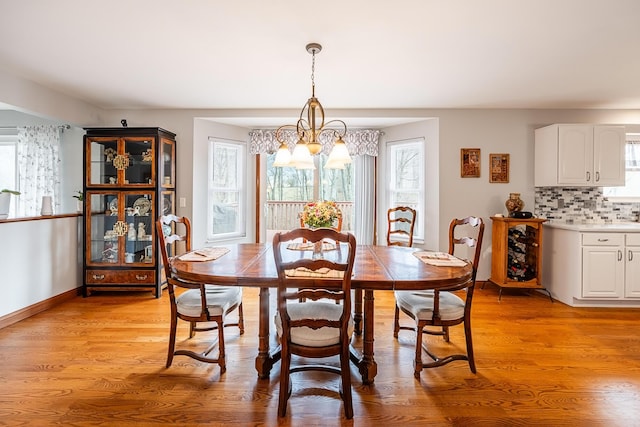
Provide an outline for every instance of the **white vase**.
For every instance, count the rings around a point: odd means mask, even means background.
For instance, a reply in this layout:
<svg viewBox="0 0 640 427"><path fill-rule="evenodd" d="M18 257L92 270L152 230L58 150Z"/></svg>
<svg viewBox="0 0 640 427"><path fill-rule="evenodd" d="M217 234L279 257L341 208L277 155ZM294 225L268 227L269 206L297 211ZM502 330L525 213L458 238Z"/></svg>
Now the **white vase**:
<svg viewBox="0 0 640 427"><path fill-rule="evenodd" d="M0 192L0 219L4 219L8 218L10 208L11 194L12 193L4 192Z"/></svg>

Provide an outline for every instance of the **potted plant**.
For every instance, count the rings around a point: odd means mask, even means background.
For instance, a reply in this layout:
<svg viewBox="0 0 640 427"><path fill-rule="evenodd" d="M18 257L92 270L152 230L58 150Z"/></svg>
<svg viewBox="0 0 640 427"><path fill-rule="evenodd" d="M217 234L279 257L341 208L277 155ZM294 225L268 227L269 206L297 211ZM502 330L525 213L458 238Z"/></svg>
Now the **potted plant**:
<svg viewBox="0 0 640 427"><path fill-rule="evenodd" d="M78 190L75 195L72 196L72 197L77 199L77 212L81 213L83 210L83 206L84 196L83 192Z"/></svg>
<svg viewBox="0 0 640 427"><path fill-rule="evenodd" d="M5 189L0 190L0 219L4 219L8 218L10 207L11 195L19 195L21 192Z"/></svg>

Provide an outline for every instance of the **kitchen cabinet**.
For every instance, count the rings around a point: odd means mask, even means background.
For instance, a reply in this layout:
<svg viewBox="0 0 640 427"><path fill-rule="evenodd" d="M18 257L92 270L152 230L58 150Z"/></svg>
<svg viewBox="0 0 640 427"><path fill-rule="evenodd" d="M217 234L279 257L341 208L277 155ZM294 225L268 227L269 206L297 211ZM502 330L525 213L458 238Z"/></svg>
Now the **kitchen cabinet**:
<svg viewBox="0 0 640 427"><path fill-rule="evenodd" d="M500 287L499 299L501 297L503 288L518 288L546 290L541 283L542 254L542 237L543 231L542 224L547 220L542 218L521 219L501 217L492 217L492 254L490 282Z"/></svg>
<svg viewBox="0 0 640 427"><path fill-rule="evenodd" d="M84 140L84 193L85 197L84 216L84 297L93 291L106 290L151 290L159 298L163 281L163 270L158 255L155 231L155 219L161 214L175 213L175 134L160 128L87 128Z"/></svg>
<svg viewBox="0 0 640 427"><path fill-rule="evenodd" d="M554 298L572 306L619 306L640 307L640 224L615 225L601 225L567 226L549 225L545 231L547 243L543 257L545 265L545 281Z"/></svg>
<svg viewBox="0 0 640 427"><path fill-rule="evenodd" d="M534 185L538 187L545 186L625 186L625 154L626 136L624 126L610 125L568 124L556 124L540 128L535 130L535 144Z"/></svg>

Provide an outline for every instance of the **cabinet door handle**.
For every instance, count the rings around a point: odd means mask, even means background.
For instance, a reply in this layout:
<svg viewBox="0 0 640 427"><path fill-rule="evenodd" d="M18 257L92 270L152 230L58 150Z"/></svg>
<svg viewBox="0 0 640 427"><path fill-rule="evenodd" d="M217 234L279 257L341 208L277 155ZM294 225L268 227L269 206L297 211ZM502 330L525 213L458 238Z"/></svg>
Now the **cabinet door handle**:
<svg viewBox="0 0 640 427"><path fill-rule="evenodd" d="M606 242L610 240L607 238L598 238L598 241L601 242Z"/></svg>
<svg viewBox="0 0 640 427"><path fill-rule="evenodd" d="M145 280L147 279L147 275L137 275L135 276L137 280Z"/></svg>
<svg viewBox="0 0 640 427"><path fill-rule="evenodd" d="M634 251L630 250L628 252L628 261L632 261L633 259L633 252Z"/></svg>
<svg viewBox="0 0 640 427"><path fill-rule="evenodd" d="M596 182L599 182L600 180L600 176L599 172L596 172Z"/></svg>
<svg viewBox="0 0 640 427"><path fill-rule="evenodd" d="M622 251L620 250L618 250L618 261L621 261L623 256L622 253Z"/></svg>
<svg viewBox="0 0 640 427"><path fill-rule="evenodd" d="M590 172L587 172L586 175L587 177L586 181L590 181L591 180L591 176Z"/></svg>

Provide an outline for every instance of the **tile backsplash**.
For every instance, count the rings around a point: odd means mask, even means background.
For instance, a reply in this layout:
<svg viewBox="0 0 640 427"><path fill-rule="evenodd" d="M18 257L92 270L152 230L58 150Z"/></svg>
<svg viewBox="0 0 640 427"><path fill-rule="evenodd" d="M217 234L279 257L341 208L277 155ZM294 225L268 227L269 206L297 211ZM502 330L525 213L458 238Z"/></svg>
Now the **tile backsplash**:
<svg viewBox="0 0 640 427"><path fill-rule="evenodd" d="M538 217L546 218L550 220L565 221L602 223L609 222L638 221L640 213L640 203L613 202L603 196L601 187L577 187L573 188L551 187L535 187L535 203L534 214Z"/></svg>

